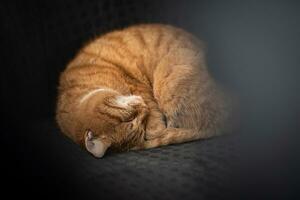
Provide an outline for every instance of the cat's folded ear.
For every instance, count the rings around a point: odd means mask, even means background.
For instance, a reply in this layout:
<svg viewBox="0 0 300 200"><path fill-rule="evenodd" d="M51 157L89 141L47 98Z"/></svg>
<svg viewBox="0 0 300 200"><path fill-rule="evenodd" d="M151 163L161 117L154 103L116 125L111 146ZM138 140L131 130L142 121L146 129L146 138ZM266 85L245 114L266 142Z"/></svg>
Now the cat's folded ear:
<svg viewBox="0 0 300 200"><path fill-rule="evenodd" d="M109 145L102 141L101 140L100 138L96 138L94 135L92 131L88 130L85 135L85 146L87 150L88 151L96 157L99 158L103 157L106 151L109 146Z"/></svg>

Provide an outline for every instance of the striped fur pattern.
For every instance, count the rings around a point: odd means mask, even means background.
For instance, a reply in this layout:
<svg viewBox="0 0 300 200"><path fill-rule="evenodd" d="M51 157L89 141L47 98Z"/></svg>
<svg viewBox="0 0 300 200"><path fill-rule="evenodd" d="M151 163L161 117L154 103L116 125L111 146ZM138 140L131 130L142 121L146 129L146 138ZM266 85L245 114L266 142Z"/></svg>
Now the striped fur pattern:
<svg viewBox="0 0 300 200"><path fill-rule="evenodd" d="M62 73L60 77L56 117L58 123L63 133L82 146L86 148L86 132L90 131L88 138L101 140L101 145L105 145L111 149L122 151L132 149L142 149L212 137L221 133L227 126L227 120L229 116L229 106L225 102L225 96L216 84L208 72L205 61L202 43L190 34L179 28L167 25L155 24L145 24L132 26L124 29L111 32L96 38L82 48ZM91 149L94 143L90 143Z"/></svg>

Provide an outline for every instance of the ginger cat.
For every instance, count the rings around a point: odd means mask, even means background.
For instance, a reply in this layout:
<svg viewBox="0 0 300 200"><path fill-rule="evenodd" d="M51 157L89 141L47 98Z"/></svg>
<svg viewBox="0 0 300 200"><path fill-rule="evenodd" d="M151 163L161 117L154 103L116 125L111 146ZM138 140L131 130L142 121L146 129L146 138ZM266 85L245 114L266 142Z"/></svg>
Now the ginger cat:
<svg viewBox="0 0 300 200"><path fill-rule="evenodd" d="M60 77L56 119L63 133L96 157L102 157L108 148L116 150L142 149L212 137L220 134L225 130L229 116L229 107L225 101L226 97L208 73L204 57L202 43L193 36L181 29L167 25L153 24L131 26L125 29L111 32L97 38L85 46L69 64Z"/></svg>

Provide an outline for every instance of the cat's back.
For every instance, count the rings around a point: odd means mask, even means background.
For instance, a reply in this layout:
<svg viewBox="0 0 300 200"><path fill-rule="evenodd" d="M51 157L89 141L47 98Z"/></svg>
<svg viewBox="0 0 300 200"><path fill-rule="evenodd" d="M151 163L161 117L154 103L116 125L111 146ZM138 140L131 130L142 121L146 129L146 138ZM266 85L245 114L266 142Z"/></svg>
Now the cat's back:
<svg viewBox="0 0 300 200"><path fill-rule="evenodd" d="M122 30L113 32L106 35L101 39L108 40L114 37L118 37L123 43L122 44L127 47L131 50L137 53L145 52L158 54L160 53L164 53L169 50L175 47L180 45L193 46L196 39L190 34L182 29L170 25L162 24L141 24L137 25L131 26Z"/></svg>
<svg viewBox="0 0 300 200"><path fill-rule="evenodd" d="M83 63L102 63L103 60L110 61L114 60L114 62L125 66L125 68L140 64L141 62L146 65L152 64L159 60L172 49L183 47L193 49L197 49L200 43L196 38L182 29L170 25L158 24L141 24L139 25L135 25L122 29L110 32L95 38L82 48L74 59L69 65L69 67Z"/></svg>
<svg viewBox="0 0 300 200"><path fill-rule="evenodd" d="M98 38L90 43L96 47L106 46L103 44L111 45L115 45L121 48L125 48L126 47L137 54L142 52L146 50L153 53L166 48L169 49L174 46L178 45L184 41L186 46L193 46L196 39L190 34L182 29L170 25L162 24L138 24L140 25L135 25L119 30L113 31L98 37Z"/></svg>

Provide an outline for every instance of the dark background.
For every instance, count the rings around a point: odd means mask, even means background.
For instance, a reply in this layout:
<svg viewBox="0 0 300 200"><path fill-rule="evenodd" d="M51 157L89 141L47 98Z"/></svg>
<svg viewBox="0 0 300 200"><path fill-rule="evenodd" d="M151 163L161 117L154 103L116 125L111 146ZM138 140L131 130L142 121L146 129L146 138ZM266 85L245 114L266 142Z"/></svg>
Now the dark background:
<svg viewBox="0 0 300 200"><path fill-rule="evenodd" d="M58 75L80 47L88 40L96 35L133 24L154 22L172 24L186 29L205 41L207 48L207 60L209 69L216 79L239 97L241 110L238 148L239 158L229 157L228 163L239 161L238 168L232 168L231 193L224 191L224 195L216 196L224 198L268 198L294 199L299 195L297 191L299 174L299 117L300 109L299 80L300 68L299 64L300 8L300 1L190 1L151 1L117 0L90 1L70 0L62 1L54 0L50 1L1 1L0 6L1 76L2 126L1 136L2 162L1 166L4 186L3 192L13 189L12 196L18 194L34 196L73 197L81 198L94 197L108 197L121 191L110 186L103 194L96 189L113 183L101 181L101 176L94 177L88 169L77 170L84 165L79 164L93 158L72 158L72 151L81 151L59 133L54 121L54 116ZM140 194L121 192L121 198L135 197L139 199L149 192L157 192L156 198L162 197L159 192L148 187L148 191L135 190ZM118 163L118 156L112 158L116 163L104 166L112 170L115 165L125 165L126 161ZM142 187L138 183L147 185L147 180L142 179L127 187ZM115 171L111 170L109 176L114 180ZM204 192L209 191L209 181L203 184L207 187ZM99 181L88 182L94 178ZM202 199L212 197L203 195ZM124 184L119 178L120 185Z"/></svg>

